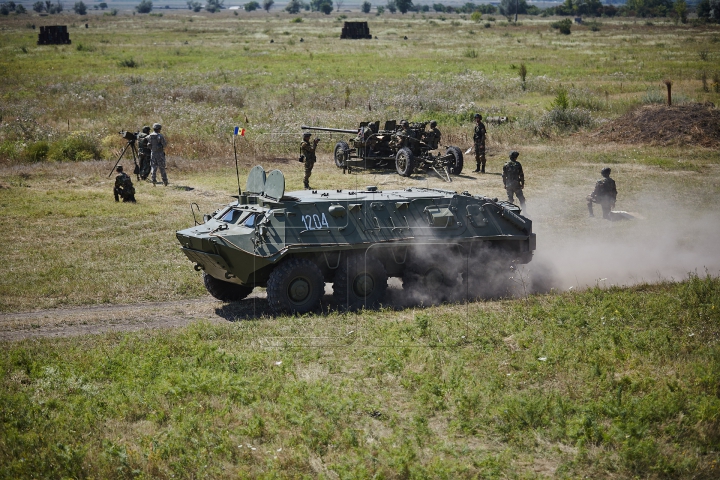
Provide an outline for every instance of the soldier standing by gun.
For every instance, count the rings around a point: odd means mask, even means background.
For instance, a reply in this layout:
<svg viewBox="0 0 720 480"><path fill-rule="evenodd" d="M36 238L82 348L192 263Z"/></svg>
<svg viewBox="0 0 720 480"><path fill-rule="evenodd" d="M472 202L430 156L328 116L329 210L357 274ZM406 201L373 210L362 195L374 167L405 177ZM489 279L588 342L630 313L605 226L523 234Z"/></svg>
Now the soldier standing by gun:
<svg viewBox="0 0 720 480"><path fill-rule="evenodd" d="M475 172L485 173L486 157L485 155L486 151L485 143L486 137L486 129L482 121L482 117L478 112L474 116L475 123L474 134L473 138L474 142L476 164L476 168Z"/></svg>
<svg viewBox="0 0 720 480"><path fill-rule="evenodd" d="M117 166L115 171L119 174L116 177L113 192L116 203L121 197L123 202L137 203L134 196L135 190L130 176L123 172L123 166Z"/></svg>
<svg viewBox="0 0 720 480"><path fill-rule="evenodd" d="M503 166L503 181L508 197L508 201L512 203L514 202L513 194L516 194L522 209L525 209L525 198L522 191L524 187L524 175L522 165L516 160L520 154L516 151L512 151L510 154L510 161Z"/></svg>
<svg viewBox="0 0 720 480"><path fill-rule="evenodd" d="M163 183L166 187L168 185L168 181L166 171L166 166L164 149L167 144L165 137L160 132L162 127L158 122L153 125L153 132L147 137L151 152L151 176L153 185L156 185L156 178L157 170L159 167Z"/></svg>
<svg viewBox="0 0 720 480"><path fill-rule="evenodd" d="M139 175L141 180L146 180L151 171L151 153L148 136L149 136L151 130L149 126L144 126L141 133L138 134L138 145L140 164Z"/></svg>
<svg viewBox="0 0 720 480"><path fill-rule="evenodd" d="M597 181L594 190L587 198L587 204L589 212L589 216L594 217L593 208L593 203L598 203L601 205L604 219L611 220L610 215L612 209L615 205L617 195L617 191L615 181L610 178L611 168L605 167L600 172L603 178Z"/></svg>
<svg viewBox="0 0 720 480"><path fill-rule="evenodd" d="M430 130L424 134L424 141L429 145L430 149L434 150L438 148L440 144L441 138L441 133L437 126L437 121L431 120L429 124Z"/></svg>
<svg viewBox="0 0 720 480"><path fill-rule="evenodd" d="M305 132L303 135L303 140L300 148L301 152L300 161L305 163L305 175L303 180L305 189L310 189L309 181L316 158L316 149L317 145L320 140L319 138L315 138L311 143L310 141L311 133Z"/></svg>

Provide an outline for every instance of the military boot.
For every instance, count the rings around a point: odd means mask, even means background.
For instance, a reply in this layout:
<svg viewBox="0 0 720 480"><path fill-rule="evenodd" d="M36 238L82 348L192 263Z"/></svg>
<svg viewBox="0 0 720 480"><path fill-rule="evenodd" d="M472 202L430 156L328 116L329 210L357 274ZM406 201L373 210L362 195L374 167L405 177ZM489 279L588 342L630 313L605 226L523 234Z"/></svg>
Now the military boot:
<svg viewBox="0 0 720 480"><path fill-rule="evenodd" d="M166 180L164 180L163 183L164 186L168 186L168 181Z"/></svg>

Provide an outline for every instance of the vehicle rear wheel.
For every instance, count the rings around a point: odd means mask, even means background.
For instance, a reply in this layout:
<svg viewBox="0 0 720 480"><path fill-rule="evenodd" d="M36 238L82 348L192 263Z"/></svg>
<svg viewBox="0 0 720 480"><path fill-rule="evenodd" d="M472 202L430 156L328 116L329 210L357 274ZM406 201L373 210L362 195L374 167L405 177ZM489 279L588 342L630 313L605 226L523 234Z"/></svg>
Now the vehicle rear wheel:
<svg viewBox="0 0 720 480"><path fill-rule="evenodd" d="M387 288L388 275L382 263L372 256L360 254L350 256L343 260L336 274L333 286L333 296L336 303L352 311L362 308L370 308L378 306L383 299Z"/></svg>
<svg viewBox="0 0 720 480"><path fill-rule="evenodd" d="M458 283L458 271L453 269L452 263L444 264L419 261L408 266L403 276L403 289L408 291L412 296L429 300L433 302L440 302L450 300L453 298Z"/></svg>
<svg viewBox="0 0 720 480"><path fill-rule="evenodd" d="M213 297L219 300L227 302L239 301L245 298L253 291L253 287L232 283L220 280L206 273L203 273L203 281L206 288Z"/></svg>
<svg viewBox="0 0 720 480"><path fill-rule="evenodd" d="M350 149L349 145L345 141L341 141L336 144L334 151L334 157L335 163L338 168L344 168L349 157Z"/></svg>
<svg viewBox="0 0 720 480"><path fill-rule="evenodd" d="M451 174L458 175L461 173L464 165L463 155L461 150L457 147L453 146L449 146L446 151L446 155L453 155L454 159L449 168Z"/></svg>
<svg viewBox="0 0 720 480"><path fill-rule="evenodd" d="M412 152L409 148L405 147L400 149L399 149L396 155L396 169L398 173L402 176L409 177L413 173L415 166L415 160L414 156Z"/></svg>
<svg viewBox="0 0 720 480"><path fill-rule="evenodd" d="M300 314L315 310L318 306L324 292L324 279L320 269L312 260L301 258L290 258L276 267L270 275L267 285L267 296L271 309L276 313L283 313Z"/></svg>

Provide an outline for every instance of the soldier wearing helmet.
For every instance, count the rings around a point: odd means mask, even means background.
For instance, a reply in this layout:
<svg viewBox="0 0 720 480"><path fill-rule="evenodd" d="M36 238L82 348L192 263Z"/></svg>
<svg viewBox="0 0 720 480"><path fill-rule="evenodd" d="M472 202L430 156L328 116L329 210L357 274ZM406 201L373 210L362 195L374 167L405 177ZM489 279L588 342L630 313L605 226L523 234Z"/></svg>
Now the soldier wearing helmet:
<svg viewBox="0 0 720 480"><path fill-rule="evenodd" d="M139 173L141 180L146 180L151 170L151 152L148 137L151 130L149 126L144 126L138 136L138 151L140 163Z"/></svg>
<svg viewBox="0 0 720 480"><path fill-rule="evenodd" d="M486 130L485 126L482 122L482 117L478 112L474 116L475 124L473 140L474 140L474 145L476 164L475 172L485 173L486 157L485 155L486 151L485 143L486 137Z"/></svg>
<svg viewBox="0 0 720 480"><path fill-rule="evenodd" d="M305 189L310 189L309 181L316 158L316 148L320 138L315 138L311 143L310 139L312 135L309 131L303 134L303 140L300 149L301 152L300 161L305 163L305 175L303 181Z"/></svg>
<svg viewBox="0 0 720 480"><path fill-rule="evenodd" d="M611 168L605 167L600 172L603 178L597 181L594 190L587 198L587 204L590 216L594 218L593 207L593 203L597 203L601 205L604 219L611 220L611 211L615 205L617 194L616 184L614 180L610 178Z"/></svg>
<svg viewBox="0 0 720 480"><path fill-rule="evenodd" d="M522 165L517 160L520 152L512 151L509 156L510 160L503 167L503 172L502 176L504 185L508 196L508 202L514 202L513 194L517 195L521 208L525 209L525 198L523 193L524 183L524 175Z"/></svg>
<svg viewBox="0 0 720 480"><path fill-rule="evenodd" d="M149 134L147 138L151 153L151 177L153 185L156 185L157 181L157 170L160 169L161 177L164 185L167 186L168 182L166 171L165 148L167 146L167 142L165 138L160 132L162 127L158 122L152 125L153 133Z"/></svg>
<svg viewBox="0 0 720 480"><path fill-rule="evenodd" d="M437 126L437 121L431 120L429 124L430 130L424 133L424 140L428 145L433 150L438 148L441 140L441 133Z"/></svg>
<svg viewBox="0 0 720 480"><path fill-rule="evenodd" d="M401 129L396 131L394 137L393 137L395 144L398 149L400 148L409 146L409 139L413 138L409 123L407 120L401 120L400 123Z"/></svg>
<svg viewBox="0 0 720 480"><path fill-rule="evenodd" d="M122 166L117 166L115 171L119 174L116 177L113 192L116 203L121 197L123 202L137 203L134 196L135 190L130 176L125 173Z"/></svg>

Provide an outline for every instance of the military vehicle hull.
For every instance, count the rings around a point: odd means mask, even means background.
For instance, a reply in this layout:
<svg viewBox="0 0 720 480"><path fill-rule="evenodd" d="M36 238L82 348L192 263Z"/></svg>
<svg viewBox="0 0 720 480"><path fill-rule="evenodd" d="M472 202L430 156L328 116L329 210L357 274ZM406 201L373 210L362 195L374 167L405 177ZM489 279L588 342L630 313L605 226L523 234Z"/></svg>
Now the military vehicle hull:
<svg viewBox="0 0 720 480"><path fill-rule="evenodd" d="M530 262L536 245L531 220L521 216L518 206L486 197L443 190L414 188L382 192L371 186L363 190L316 190L285 193L283 174L275 169L267 178L261 167L255 167L251 173L245 193L194 226L177 232L182 251L204 274L205 285L216 298L227 301L243 299L256 287L266 287L270 306L277 313L304 313L318 308L323 296L325 283L333 283L333 299L337 306L353 310L382 304L389 276L403 278L404 288L446 292L448 300L453 300L452 292L465 291L474 296L473 282L483 284L503 269L509 269L513 264Z"/></svg>

